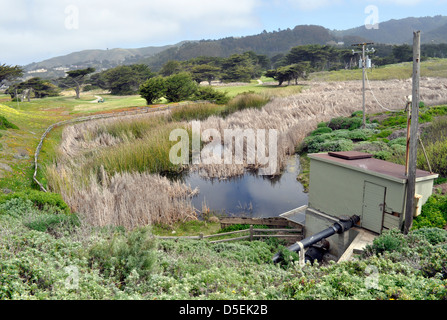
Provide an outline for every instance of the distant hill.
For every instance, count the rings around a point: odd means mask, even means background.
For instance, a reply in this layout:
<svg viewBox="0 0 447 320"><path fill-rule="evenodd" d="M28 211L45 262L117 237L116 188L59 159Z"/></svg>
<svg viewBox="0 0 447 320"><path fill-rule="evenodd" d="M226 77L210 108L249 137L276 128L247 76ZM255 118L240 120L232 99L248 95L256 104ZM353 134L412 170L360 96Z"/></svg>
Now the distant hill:
<svg viewBox="0 0 447 320"><path fill-rule="evenodd" d="M65 71L82 68L93 67L100 71L115 67L119 65L135 63L145 57L149 57L173 47L175 47L183 43L178 44L156 47L155 46L131 49L124 49L118 48L103 50L86 50L75 52L62 56L52 58L36 63L30 64L24 67L27 77L38 76L43 78L58 77L65 75Z"/></svg>
<svg viewBox="0 0 447 320"><path fill-rule="evenodd" d="M422 30L421 43L447 43L447 16L438 15L433 17L409 18L381 22L378 29L367 30L365 26L344 30L330 30L321 26L313 25L300 25L290 29L270 32L264 31L260 34L242 37L229 37L216 40L184 41L174 45L133 49L85 50L35 63L25 66L26 76L52 77L63 76L65 71L79 68L94 67L99 71L124 64L141 63L149 65L155 71L159 70L168 60L187 60L200 56L227 57L235 53L242 53L248 51L253 51L258 54L264 54L270 57L280 54L285 54L293 47L300 45L315 44L349 45L353 43L368 41L385 44L394 44L411 43L413 30Z"/></svg>
<svg viewBox="0 0 447 320"><path fill-rule="evenodd" d="M446 43L447 33L447 23L435 29L430 31L423 34L423 43Z"/></svg>
<svg viewBox="0 0 447 320"><path fill-rule="evenodd" d="M311 25L299 25L292 29L269 32L264 31L256 35L241 37L229 37L217 40L204 40L186 43L181 46L169 49L161 52L153 56L141 60L140 62L147 64L156 71L165 63L170 60L188 60L195 57L202 56L225 57L235 53L241 53L249 51L253 51L258 54L263 54L271 57L277 54L281 54L285 53L295 46L310 44L326 44L330 42L336 43L337 37L330 34L330 30L321 26Z"/></svg>
<svg viewBox="0 0 447 320"><path fill-rule="evenodd" d="M363 26L342 31L332 31L332 34L337 37L356 36L374 42L385 44L396 44L411 43L413 31L420 30L421 32L421 43L430 43L434 36L436 35L436 41L438 42L447 43L447 21L447 16L438 15L433 17L426 17L416 18L412 17L398 20L391 20L379 23L379 29L368 29L364 26Z"/></svg>
<svg viewBox="0 0 447 320"><path fill-rule="evenodd" d="M447 43L447 16L440 16L416 18L412 17L398 20L390 20L379 24L379 29L368 29L364 26L342 31L330 30L320 26L310 25L297 26L293 29L289 29L276 32L266 32L256 35L237 38L230 37L218 40L211 40L189 43L163 51L151 57L146 58L140 61L149 65L152 69L157 70L165 63L170 60L187 60L201 55L206 56L226 57L234 53L239 53L251 50L258 54L264 54L271 57L277 54L285 53L295 46L310 44L342 44L348 46L352 44L366 41L384 44L395 44L412 43L412 32L419 29L422 33L422 43Z"/></svg>

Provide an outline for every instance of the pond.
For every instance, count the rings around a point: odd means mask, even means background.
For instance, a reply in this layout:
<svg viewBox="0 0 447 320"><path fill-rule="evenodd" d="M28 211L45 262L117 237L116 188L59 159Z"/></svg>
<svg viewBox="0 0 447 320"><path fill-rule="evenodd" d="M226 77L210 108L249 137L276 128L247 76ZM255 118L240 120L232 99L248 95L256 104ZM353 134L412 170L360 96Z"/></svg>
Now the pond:
<svg viewBox="0 0 447 320"><path fill-rule="evenodd" d="M282 175L272 179L267 176L263 176L248 172L244 175L239 177L220 180L203 178L197 172L189 172L182 177L182 180L193 188L199 187L199 194L193 198L192 203L196 209L202 210L204 204L212 211L227 216L240 216L257 218L274 217L291 210L307 204L308 198L301 183L296 179L300 169L299 156L293 156L288 159L287 165Z"/></svg>

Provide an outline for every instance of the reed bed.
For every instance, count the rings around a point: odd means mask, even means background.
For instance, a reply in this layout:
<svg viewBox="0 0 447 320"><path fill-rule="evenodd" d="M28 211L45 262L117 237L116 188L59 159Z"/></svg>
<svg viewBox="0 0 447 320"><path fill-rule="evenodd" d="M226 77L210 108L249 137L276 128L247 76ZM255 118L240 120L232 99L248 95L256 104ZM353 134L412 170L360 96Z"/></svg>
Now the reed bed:
<svg viewBox="0 0 447 320"><path fill-rule="evenodd" d="M170 224L197 218L195 210L191 204L191 199L198 191L182 183L173 182L157 173L161 172L181 169L169 162L169 150L174 142L169 142L169 134L172 129L179 128L179 124L169 123L165 116L140 115L117 119L110 119L78 124L64 129L62 142L55 162L46 168L47 182L50 190L60 193L69 206L91 224L97 226L122 226L128 229L132 229L137 226L158 223Z"/></svg>
<svg viewBox="0 0 447 320"><path fill-rule="evenodd" d="M213 115L219 116L225 111L225 107L220 105L209 103L200 103L196 104L182 106L171 111L170 118L174 121L183 121L200 120L204 120L209 117Z"/></svg>
<svg viewBox="0 0 447 320"><path fill-rule="evenodd" d="M351 115L355 111L362 110L362 86L360 81L346 81L342 82L313 82L299 94L286 97L274 97L262 110L248 109L234 113L225 118L212 116L201 123L202 130L213 128L218 130L223 138L225 129L273 129L278 130L278 146L277 163L279 164L277 174L284 168L286 156L294 153L295 149L309 132L315 129L319 122L327 121L334 117ZM401 110L405 108L406 102L406 97L412 93L412 80L371 81L371 91L367 89L366 98L366 109L367 113L373 113L396 109ZM420 99L427 105L439 105L447 102L447 79L435 78L422 78L420 84ZM237 166L220 164L200 164L192 168L199 171L202 175L215 178L223 178L229 175L238 175L244 172L243 168L249 165Z"/></svg>
<svg viewBox="0 0 447 320"><path fill-rule="evenodd" d="M83 188L75 188L69 198L68 203L76 212L80 212L85 220L89 223L96 226L122 226L129 230L142 225L161 224L173 224L177 222L196 219L196 212L189 200L198 190L192 190L187 186L178 182L173 182L164 177L147 173L116 173L110 179L105 171L102 180L98 181L95 175L91 177L88 185Z"/></svg>

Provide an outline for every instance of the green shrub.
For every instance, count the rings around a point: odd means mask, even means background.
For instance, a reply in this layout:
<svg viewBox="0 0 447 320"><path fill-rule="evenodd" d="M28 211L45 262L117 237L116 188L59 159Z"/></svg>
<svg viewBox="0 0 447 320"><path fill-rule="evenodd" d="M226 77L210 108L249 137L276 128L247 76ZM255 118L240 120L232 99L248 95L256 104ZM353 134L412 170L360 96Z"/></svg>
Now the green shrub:
<svg viewBox="0 0 447 320"><path fill-rule="evenodd" d="M393 133L393 130L389 129L384 129L386 130L383 130L373 136L373 138L386 138Z"/></svg>
<svg viewBox="0 0 447 320"><path fill-rule="evenodd" d="M447 105L442 105L444 106L439 106L431 107L427 110L424 112L433 116L439 117L437 116L443 116L447 115Z"/></svg>
<svg viewBox="0 0 447 320"><path fill-rule="evenodd" d="M35 208L33 204L30 200L22 198L16 197L18 198L11 198L0 202L0 214L6 214L14 217L18 217L24 215L24 214L32 211L36 209Z"/></svg>
<svg viewBox="0 0 447 320"><path fill-rule="evenodd" d="M447 176L447 139L445 140L441 140L431 144L425 145L425 150L427 154L428 159L430 163L432 171L437 173L443 176ZM417 161L418 168L428 171L430 170L426 159L423 152L418 152L418 156Z"/></svg>
<svg viewBox="0 0 447 320"><path fill-rule="evenodd" d="M402 249L404 244L406 243L404 235L397 230L393 229L384 232L378 237L375 238L372 243L367 250L374 252L374 254L381 254L385 252L390 252Z"/></svg>
<svg viewBox="0 0 447 320"><path fill-rule="evenodd" d="M7 120L4 116L0 116L0 128L1 130L12 129L20 129L17 126Z"/></svg>
<svg viewBox="0 0 447 320"><path fill-rule="evenodd" d="M223 91L219 91L210 86L199 86L193 97L196 100L204 100L209 101L213 103L219 104L225 104L229 102L230 98L227 93L228 92Z"/></svg>
<svg viewBox="0 0 447 320"><path fill-rule="evenodd" d="M417 235L422 237L426 240L432 245L436 245L442 243L447 242L447 230L442 229L438 228L432 228L428 227L426 228L422 228L412 231L412 235Z"/></svg>
<svg viewBox="0 0 447 320"><path fill-rule="evenodd" d="M387 160L391 158L392 156L392 154L390 152L382 150L383 151L380 151L373 153L373 157L377 159L383 160Z"/></svg>
<svg viewBox="0 0 447 320"><path fill-rule="evenodd" d="M113 277L122 282L126 282L131 275L135 275L135 271L141 279L147 279L151 272L155 261L155 240L148 227L141 227L132 231L126 235L119 234L115 234L111 240L106 240L93 245L89 250L88 255L91 267L98 267L102 273L107 277Z"/></svg>
<svg viewBox="0 0 447 320"><path fill-rule="evenodd" d="M327 122L321 122L317 124L317 128L322 128L327 127Z"/></svg>
<svg viewBox="0 0 447 320"><path fill-rule="evenodd" d="M351 115L351 117L363 117L363 111L361 110L360 110L353 112Z"/></svg>
<svg viewBox="0 0 447 320"><path fill-rule="evenodd" d="M22 191L0 196L0 204L14 198L18 198L31 201L39 210L43 210L44 208L53 207L59 213L71 214L70 207L65 203L60 194L53 193L49 192L43 192L35 190L28 190L26 191Z"/></svg>
<svg viewBox="0 0 447 320"><path fill-rule="evenodd" d="M447 182L447 178L445 177L440 176L434 180L434 185L437 185L442 184Z"/></svg>
<svg viewBox="0 0 447 320"><path fill-rule="evenodd" d="M354 144L352 140L346 139L349 135L347 130L341 130L337 131L333 131L332 133L323 133L318 135L310 136L306 137L303 141L301 148L302 152L316 153L320 152L339 151L349 151L353 149Z"/></svg>
<svg viewBox="0 0 447 320"><path fill-rule="evenodd" d="M348 138L354 141L363 141L367 140L370 134L370 131L360 129L356 129L348 132Z"/></svg>
<svg viewBox="0 0 447 320"><path fill-rule="evenodd" d="M427 199L426 203L422 206L420 215L416 217L413 221L413 229L418 229L424 227L430 227L443 228L447 223L447 195L441 196L443 195L433 194Z"/></svg>
<svg viewBox="0 0 447 320"><path fill-rule="evenodd" d="M250 225L246 224L233 224L235 225L231 225L224 228L221 228L218 232L218 233L233 232L233 231L246 230L250 228ZM254 225L253 228L260 229L268 229L268 226L264 225Z"/></svg>
<svg viewBox="0 0 447 320"><path fill-rule="evenodd" d="M312 131L311 136L319 135L325 133L329 133L333 131L331 128L327 127L320 127L316 129L317 130Z"/></svg>
<svg viewBox="0 0 447 320"><path fill-rule="evenodd" d="M345 129L339 129L341 130L337 130L333 131L330 135L327 136L332 140L345 139L349 139L349 135L350 131Z"/></svg>
<svg viewBox="0 0 447 320"><path fill-rule="evenodd" d="M401 137L391 140L388 142L388 146L398 145L405 146L406 148L407 138L405 137Z"/></svg>
<svg viewBox="0 0 447 320"><path fill-rule="evenodd" d="M161 98L165 96L167 88L166 85L165 79L161 76L157 76L149 79L139 87L139 94L145 99L148 105L152 104L159 100Z"/></svg>
<svg viewBox="0 0 447 320"><path fill-rule="evenodd" d="M393 116L388 117L380 122L381 126L386 128L395 127L405 127L407 124L407 116L405 115L394 114Z"/></svg>
<svg viewBox="0 0 447 320"><path fill-rule="evenodd" d="M53 232L57 228L66 230L70 230L80 225L80 221L77 215L71 214L73 215L65 215L50 213L41 213L32 220L24 223L24 225L30 229L37 231L44 232Z"/></svg>
<svg viewBox="0 0 447 320"><path fill-rule="evenodd" d="M342 151L348 151L352 150L354 145L352 141L350 140L344 139L340 139L338 140L333 140L324 142L320 144L319 145L319 152Z"/></svg>
<svg viewBox="0 0 447 320"><path fill-rule="evenodd" d="M393 144L392 143L391 148L393 155L401 155L405 154L406 150L406 145L397 144Z"/></svg>
<svg viewBox="0 0 447 320"><path fill-rule="evenodd" d="M419 119L419 123L423 123L430 122L433 120L433 116L430 114L426 113L422 113L421 115L420 113Z"/></svg>
<svg viewBox="0 0 447 320"><path fill-rule="evenodd" d="M197 90L197 86L196 82L192 79L191 75L185 72L174 74L170 76L165 79L165 85L166 89L165 94L166 99L170 102L178 102L191 99L190 98L194 95Z"/></svg>
<svg viewBox="0 0 447 320"><path fill-rule="evenodd" d="M361 127L363 123L362 124L362 119L356 117L354 118L341 117L338 117L331 119L327 126L334 130L346 129L351 130L357 129Z"/></svg>

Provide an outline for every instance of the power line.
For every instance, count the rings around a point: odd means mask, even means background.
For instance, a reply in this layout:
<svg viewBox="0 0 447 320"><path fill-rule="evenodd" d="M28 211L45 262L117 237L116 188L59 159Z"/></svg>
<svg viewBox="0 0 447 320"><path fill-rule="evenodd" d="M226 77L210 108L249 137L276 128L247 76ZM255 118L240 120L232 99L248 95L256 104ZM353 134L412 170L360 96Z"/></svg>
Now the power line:
<svg viewBox="0 0 447 320"><path fill-rule="evenodd" d="M361 59L362 65L362 69L363 77L362 75L363 89L362 93L363 95L363 105L362 103L363 109L363 128L366 128L366 116L365 95L365 83L366 63L366 59L365 55L366 51L369 52L375 52L374 48L371 49L373 50L366 50L366 46L374 43L368 43L364 42L366 43L353 44L352 46L362 47L362 51L357 51L357 52L353 50L352 51L353 54L357 53L361 53L362 55Z"/></svg>
<svg viewBox="0 0 447 320"><path fill-rule="evenodd" d="M402 110L393 109L389 109L383 106L377 99L371 87L371 85L367 75L367 73L365 73L366 81L367 79L368 86L375 100L381 108L387 111L394 112L399 112Z"/></svg>

